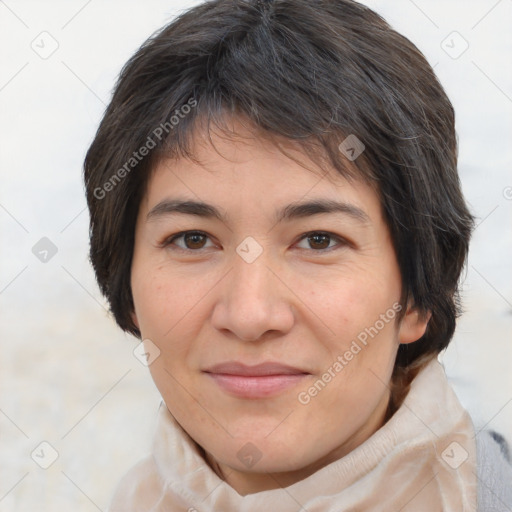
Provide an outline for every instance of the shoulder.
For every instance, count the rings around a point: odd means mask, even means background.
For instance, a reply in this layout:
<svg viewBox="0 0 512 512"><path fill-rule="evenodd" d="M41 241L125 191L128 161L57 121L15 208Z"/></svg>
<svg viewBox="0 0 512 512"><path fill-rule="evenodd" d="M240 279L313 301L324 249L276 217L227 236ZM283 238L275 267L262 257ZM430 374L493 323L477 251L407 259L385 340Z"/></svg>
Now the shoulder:
<svg viewBox="0 0 512 512"><path fill-rule="evenodd" d="M153 509L152 505L158 502L162 488L159 476L155 462L152 456L148 456L134 466L123 476L116 489L112 500L109 507L108 512L145 512Z"/></svg>
<svg viewBox="0 0 512 512"><path fill-rule="evenodd" d="M512 466L510 460L510 451L505 440L502 436L491 431L481 431L476 435L477 457L478 503L478 508L479 512L491 512L512 511Z"/></svg>

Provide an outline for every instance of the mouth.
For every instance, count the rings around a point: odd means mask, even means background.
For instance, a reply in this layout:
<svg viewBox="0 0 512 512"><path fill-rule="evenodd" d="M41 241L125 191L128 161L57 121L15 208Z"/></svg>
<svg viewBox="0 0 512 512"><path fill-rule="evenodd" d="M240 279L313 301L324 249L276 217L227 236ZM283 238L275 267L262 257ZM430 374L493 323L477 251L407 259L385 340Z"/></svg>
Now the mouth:
<svg viewBox="0 0 512 512"><path fill-rule="evenodd" d="M273 362L264 363L253 366L248 366L238 362L233 361L212 366L203 372L213 380L220 389L229 394L241 398L267 398L278 394L295 386L305 378L311 374L305 370Z"/></svg>

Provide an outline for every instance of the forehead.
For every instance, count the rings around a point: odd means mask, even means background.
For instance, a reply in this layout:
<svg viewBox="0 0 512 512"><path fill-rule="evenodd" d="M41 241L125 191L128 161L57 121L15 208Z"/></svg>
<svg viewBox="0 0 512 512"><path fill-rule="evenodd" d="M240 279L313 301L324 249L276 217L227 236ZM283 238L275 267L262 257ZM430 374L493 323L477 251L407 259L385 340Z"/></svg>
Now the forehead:
<svg viewBox="0 0 512 512"><path fill-rule="evenodd" d="M319 151L317 159L297 141L281 138L274 138L237 120L232 120L229 130L197 130L191 144L193 158L177 157L162 159L154 168L149 179L144 203L147 212L163 199L170 196L218 204L241 213L250 211L254 214L270 208L274 209L276 203L291 203L306 199L349 200L364 210L379 208L379 201L376 194L362 179L352 178L360 173L351 162L347 162L347 177L335 169Z"/></svg>

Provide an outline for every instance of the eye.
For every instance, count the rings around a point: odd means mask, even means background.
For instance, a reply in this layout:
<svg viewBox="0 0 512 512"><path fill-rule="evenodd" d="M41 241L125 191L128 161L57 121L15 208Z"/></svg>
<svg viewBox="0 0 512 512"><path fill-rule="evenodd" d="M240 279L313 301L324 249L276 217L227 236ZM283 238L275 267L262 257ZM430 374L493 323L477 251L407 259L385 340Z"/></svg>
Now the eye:
<svg viewBox="0 0 512 512"><path fill-rule="evenodd" d="M214 245L206 246L205 243L209 238L207 234L199 231L187 231L185 232L179 233L167 239L162 245L166 247L168 246L175 245L179 249L186 251L195 251L213 246ZM179 241L182 243L175 243Z"/></svg>
<svg viewBox="0 0 512 512"><path fill-rule="evenodd" d="M331 246L331 242L338 241L338 246L344 246L348 244L341 238L337 236L330 233L324 232L311 232L305 234L300 240L300 242L305 241L308 243L309 247L301 247L301 249L312 249L316 252L318 252L332 249L336 247L336 244Z"/></svg>
<svg viewBox="0 0 512 512"><path fill-rule="evenodd" d="M161 245L163 247L169 247L174 250L179 250L191 252L198 252L203 249L214 247L214 244L206 245L208 240L210 240L209 235L200 231L185 231L171 236L164 241ZM303 235L299 240L300 243L306 242L309 247L298 247L302 249L311 250L315 252L323 252L348 245L347 241L340 237L328 232L310 232Z"/></svg>

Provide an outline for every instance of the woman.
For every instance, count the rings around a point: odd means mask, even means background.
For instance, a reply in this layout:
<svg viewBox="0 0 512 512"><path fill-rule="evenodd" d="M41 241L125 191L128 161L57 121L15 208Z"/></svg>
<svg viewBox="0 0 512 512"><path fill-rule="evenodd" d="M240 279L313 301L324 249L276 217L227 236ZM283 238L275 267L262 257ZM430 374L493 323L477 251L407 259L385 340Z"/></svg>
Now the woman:
<svg viewBox="0 0 512 512"><path fill-rule="evenodd" d="M122 481L112 503L111 511L294 511L361 510L460 511L512 507L512 470L490 435L477 432L449 385L436 356L451 342L458 310L458 282L467 254L473 221L460 190L453 108L428 63L413 44L390 28L377 14L356 2L288 0L265 1L213 0L189 10L147 41L126 65L85 161L85 177L91 221L91 259L101 288L120 327L143 340L141 350L163 399L152 456L138 464Z"/></svg>

